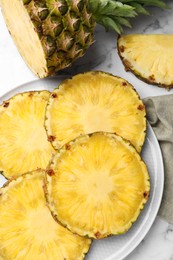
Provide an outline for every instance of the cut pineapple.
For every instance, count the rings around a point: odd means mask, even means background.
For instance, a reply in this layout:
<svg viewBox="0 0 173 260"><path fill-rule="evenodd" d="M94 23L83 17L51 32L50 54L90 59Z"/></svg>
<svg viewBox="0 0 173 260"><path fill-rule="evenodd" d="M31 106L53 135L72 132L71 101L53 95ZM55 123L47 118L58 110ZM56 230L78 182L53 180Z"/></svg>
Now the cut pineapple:
<svg viewBox="0 0 173 260"><path fill-rule="evenodd" d="M131 146L129 142L125 141L120 137L114 134L104 133L95 133L93 134L80 137L66 145L57 153L47 169L46 194L49 207L56 219L73 232L83 236L87 236L98 239L114 234L121 234L127 231L136 220L148 198L150 188L148 172L146 166L135 149Z"/></svg>
<svg viewBox="0 0 173 260"><path fill-rule="evenodd" d="M119 54L126 69L131 71L137 76L148 83L157 85L162 87L169 88L173 88L173 73L172 75L173 67L173 35L142 35L124 35L118 38L118 48Z"/></svg>
<svg viewBox="0 0 173 260"><path fill-rule="evenodd" d="M104 26L106 29L111 28L119 33L123 32L122 25L130 26L130 24L126 17L134 17L139 12L147 13L142 3L146 1L137 0L120 1L105 0L107 1L99 0L0 0L0 5L8 28L23 58L34 73L40 77L46 77L68 66L78 58L82 56L93 42L93 36L95 25L95 21ZM147 1L148 6L149 4L165 8L166 4L160 0L155 0L153 1Z"/></svg>
<svg viewBox="0 0 173 260"><path fill-rule="evenodd" d="M10 178L14 176L20 175L23 173L34 170L38 168L46 168L52 154L54 150L49 142L48 143L46 132L44 128L45 109L50 93L47 91L43 91L39 92L30 92L19 94L8 100L3 103L0 107L0 169L6 178Z"/></svg>
<svg viewBox="0 0 173 260"><path fill-rule="evenodd" d="M135 146L138 151L140 151L145 138L146 123L145 112L145 108L137 93L129 83L123 79L103 72L89 72L75 76L71 79L64 81L58 88L54 90L50 97L47 107L45 125L47 130L48 138L52 143L55 149L59 149L63 145L81 135L100 131L116 133L128 140Z"/></svg>
<svg viewBox="0 0 173 260"><path fill-rule="evenodd" d="M65 260L78 260L83 259L85 254L88 250L91 242L89 239L83 238L75 235L63 227L54 220L46 204L43 189L43 180L45 172L41 170L36 170L38 171L26 174L8 183L5 187L0 190L0 247L0 256L5 260Z"/></svg>
<svg viewBox="0 0 173 260"><path fill-rule="evenodd" d="M57 71L69 66L73 62L84 54L86 50L93 42L93 35L95 23L89 12L88 4L88 0L40 0L0 0L1 8L8 28L23 58L34 73L41 78L49 76Z"/></svg>

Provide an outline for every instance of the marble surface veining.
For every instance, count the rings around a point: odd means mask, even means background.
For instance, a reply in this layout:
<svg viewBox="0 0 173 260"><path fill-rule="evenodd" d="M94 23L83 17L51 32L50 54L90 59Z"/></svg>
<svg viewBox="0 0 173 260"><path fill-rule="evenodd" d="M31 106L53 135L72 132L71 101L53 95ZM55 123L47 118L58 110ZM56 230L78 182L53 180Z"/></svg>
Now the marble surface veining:
<svg viewBox="0 0 173 260"><path fill-rule="evenodd" d="M138 91L141 97L164 95L169 93L165 89L163 89L143 83L130 73L125 72L122 64L117 54L116 41L116 34L113 32L106 32L101 26L97 26L95 33L95 43L90 47L85 56L74 63L72 67L59 72L59 74L66 74L70 75L90 70L102 70L123 77L133 84ZM0 96L15 87L29 81L37 79L28 68L25 64L17 50L7 30L3 19L0 12ZM158 217L157 217L149 232L140 244L125 260L173 260L173 226ZM126 33L152 33L156 34L161 33L173 33L173 18L172 14L173 6L173 1L167 1L171 8L168 10L162 10L155 8L150 8L152 15L150 16L141 16L132 20L133 28L125 30ZM169 94L173 92L173 90L170 90Z"/></svg>

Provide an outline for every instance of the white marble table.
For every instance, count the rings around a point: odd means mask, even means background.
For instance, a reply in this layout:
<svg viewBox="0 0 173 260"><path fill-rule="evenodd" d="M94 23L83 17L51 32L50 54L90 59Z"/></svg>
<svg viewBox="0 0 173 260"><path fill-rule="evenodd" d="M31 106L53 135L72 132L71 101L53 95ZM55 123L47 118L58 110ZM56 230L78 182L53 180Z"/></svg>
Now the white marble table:
<svg viewBox="0 0 173 260"><path fill-rule="evenodd" d="M79 60L70 68L60 73L67 74L72 74L90 70L103 70L119 76L123 77L133 84L141 96L142 97L161 95L169 94L168 92L155 86L150 86L142 82L130 73L126 73L117 54L116 43L116 37L115 33L111 32L106 33L102 27L98 26L95 32L95 37L96 41L93 45L87 52L85 56ZM5 26L1 13L0 14L0 96L11 89L24 83L30 81L37 79L27 67L18 52ZM173 260L173 226L157 217L148 234L138 247L125 259L127 260ZM126 32L137 33L173 33L173 18L172 14L173 10L173 1L167 1L172 9L164 11L156 8L151 9L153 15L149 17L145 16L141 16L133 21L133 30L126 30ZM169 93L173 93L172 89Z"/></svg>

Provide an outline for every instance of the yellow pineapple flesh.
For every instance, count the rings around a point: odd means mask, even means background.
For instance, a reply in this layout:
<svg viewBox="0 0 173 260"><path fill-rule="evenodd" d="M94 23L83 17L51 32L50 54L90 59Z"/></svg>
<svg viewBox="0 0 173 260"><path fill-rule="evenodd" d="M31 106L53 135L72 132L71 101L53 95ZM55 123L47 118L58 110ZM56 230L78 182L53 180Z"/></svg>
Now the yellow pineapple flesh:
<svg viewBox="0 0 173 260"><path fill-rule="evenodd" d="M0 170L6 178L10 178L14 176L20 175L26 172L41 168L45 169L54 151L54 150L47 138L46 132L44 126L45 110L50 93L47 91L42 91L40 92L36 91L34 92L28 92L19 94L4 102L0 107Z"/></svg>
<svg viewBox="0 0 173 260"><path fill-rule="evenodd" d="M75 235L59 224L55 221L46 205L43 188L43 183L45 172L41 170L38 170L34 172L25 174L11 181L4 187L0 189L0 256L5 260L65 260L63 259L72 260L82 260L87 252L89 248L91 241L88 239Z"/></svg>
<svg viewBox="0 0 173 260"><path fill-rule="evenodd" d="M5 21L9 31L21 55L27 64L35 74L41 78L46 77L60 70L69 66L78 58L82 56L93 42L93 35L95 24L93 17L89 11L88 0L10 0L0 0L0 4Z"/></svg>
<svg viewBox="0 0 173 260"><path fill-rule="evenodd" d="M173 34L168 35L162 34L164 35L151 35L132 34L128 35L122 35L118 40L118 51L126 70L129 70L137 76L148 83L157 85L161 87L169 88L173 88L173 73L172 75L173 67Z"/></svg>
<svg viewBox="0 0 173 260"><path fill-rule="evenodd" d="M58 149L68 142L81 135L101 131L115 133L130 141L138 151L140 151L145 139L146 122L145 114L146 115L144 104L132 86L128 82L121 78L102 72L87 72L89 73L80 74L68 80L65 80L58 88L54 90L49 99L46 114L45 126L48 134L48 138L56 149Z"/></svg>
<svg viewBox="0 0 173 260"><path fill-rule="evenodd" d="M52 160L47 170L46 190L46 194L49 207L56 219L70 230L80 235L98 239L114 234L115 235L125 233L136 220L148 199L150 187L148 172L145 163L141 160L140 156L129 142L114 134L106 133L93 133L95 134L82 136L64 146L60 149Z"/></svg>

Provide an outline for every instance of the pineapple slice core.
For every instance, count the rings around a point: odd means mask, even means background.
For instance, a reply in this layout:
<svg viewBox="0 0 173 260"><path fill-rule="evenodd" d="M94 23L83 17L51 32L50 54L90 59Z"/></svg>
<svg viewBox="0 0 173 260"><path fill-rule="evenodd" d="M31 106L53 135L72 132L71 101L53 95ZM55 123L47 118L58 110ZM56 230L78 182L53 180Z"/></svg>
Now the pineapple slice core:
<svg viewBox="0 0 173 260"><path fill-rule="evenodd" d="M48 136L54 147L58 149L65 144L70 141L81 135L101 131L115 133L130 141L138 151L140 151L145 138L146 123L145 114L145 108L142 102L133 88L128 82L121 78L115 77L109 74L101 72L89 72L87 73L78 75L69 80L64 81L58 88L54 90L50 97L47 108L45 124Z"/></svg>
<svg viewBox="0 0 173 260"><path fill-rule="evenodd" d="M68 227L71 231L84 236L86 235L93 238L100 238L108 236L112 234L118 234L126 232L137 218L140 212L147 200L150 188L148 171L144 163L137 152L128 142L113 134L99 133L95 133L90 136L86 135L78 138L74 141L65 146L56 154L47 171L47 197L50 208L53 214L63 225Z"/></svg>
<svg viewBox="0 0 173 260"><path fill-rule="evenodd" d="M27 64L32 70L35 74L42 78L46 76L47 74L47 63L45 57L45 55L41 42L32 22L24 5L22 0L0 0L0 4L2 5L2 9L4 17L10 33L12 36L17 46L20 53L23 57L25 60ZM9 9L10 6L10 11ZM37 50L36 48L37 45Z"/></svg>
<svg viewBox="0 0 173 260"><path fill-rule="evenodd" d="M0 107L0 169L7 178L10 178L35 169L40 168L45 169L54 151L54 150L50 143L48 142L46 132L44 126L45 110L50 93L47 91L35 92L31 92L19 94L8 100L3 103Z"/></svg>
<svg viewBox="0 0 173 260"><path fill-rule="evenodd" d="M86 252L88 251L91 241L73 234L54 220L46 204L43 188L43 182L45 171L39 170L34 172L26 174L12 181L6 186L0 190L0 220L1 218L0 227L0 255L3 259L26 260L34 259L35 260L45 260L49 259L54 260L61 260L68 259L70 260L83 259Z"/></svg>

